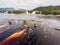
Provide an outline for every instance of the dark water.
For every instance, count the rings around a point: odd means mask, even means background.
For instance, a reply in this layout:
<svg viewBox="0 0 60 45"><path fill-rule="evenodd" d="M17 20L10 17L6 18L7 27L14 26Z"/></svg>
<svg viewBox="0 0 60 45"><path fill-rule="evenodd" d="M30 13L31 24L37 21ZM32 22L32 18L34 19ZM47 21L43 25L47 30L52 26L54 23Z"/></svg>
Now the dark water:
<svg viewBox="0 0 60 45"><path fill-rule="evenodd" d="M60 29L60 18L55 16L40 16L38 15L36 16L35 14L34 16L29 15L29 16L24 16L24 17L21 16L26 15L26 14L23 14L23 15L17 15L18 16L10 14L7 15L7 14L4 15L4 14L3 15L2 14L0 15L1 17L0 17L1 19L0 19L0 25L4 24L5 23L8 22L9 19L10 21L13 20L12 23L13 23L13 25L10 25L4 28L4 29L2 29L2 33L0 29L0 42L7 38L9 36L18 30L24 29L24 26L22 24L20 24L20 22L21 20L25 20L25 19L30 21L31 28L33 29L33 31L37 34L35 36L37 36L37 40L36 41L37 41L37 45L60 45L60 30L56 30L56 29ZM33 26L34 23L38 23L38 24L41 25L36 28L35 28ZM33 22L31 20L37 20ZM17 21L17 20L20 20L20 21ZM10 16L12 16L10 17ZM36 21L38 21L36 22ZM6 16L5 15L6 15ZM30 17L31 16L31 17ZM17 45L17 44L16 45Z"/></svg>

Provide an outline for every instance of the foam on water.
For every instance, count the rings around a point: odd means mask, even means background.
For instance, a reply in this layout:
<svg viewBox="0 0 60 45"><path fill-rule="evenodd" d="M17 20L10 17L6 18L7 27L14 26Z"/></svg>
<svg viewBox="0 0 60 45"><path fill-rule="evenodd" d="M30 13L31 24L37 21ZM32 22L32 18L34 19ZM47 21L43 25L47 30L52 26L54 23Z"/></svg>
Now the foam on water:
<svg viewBox="0 0 60 45"><path fill-rule="evenodd" d="M40 17L42 18L39 18L35 15L22 14L0 14L0 24L2 21L11 20L32 20L41 21L42 26L43 25L46 23L47 24L51 24L48 26L55 28L59 28L60 26L60 21L56 20L48 19Z"/></svg>
<svg viewBox="0 0 60 45"><path fill-rule="evenodd" d="M9 19L13 19L18 20L16 19L24 20L28 20L35 19L37 18L33 15L21 14L13 14L15 15L11 14L0 14L0 18L4 18L7 19L5 18Z"/></svg>
<svg viewBox="0 0 60 45"><path fill-rule="evenodd" d="M60 29L60 21L56 20L51 20L47 19L46 21L50 27L55 28L56 28Z"/></svg>

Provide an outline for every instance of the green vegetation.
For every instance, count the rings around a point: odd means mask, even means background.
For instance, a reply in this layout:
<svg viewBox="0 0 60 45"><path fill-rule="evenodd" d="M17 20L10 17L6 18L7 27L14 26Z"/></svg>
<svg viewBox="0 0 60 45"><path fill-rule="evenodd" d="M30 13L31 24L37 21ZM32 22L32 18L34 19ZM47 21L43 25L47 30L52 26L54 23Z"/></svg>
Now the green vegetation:
<svg viewBox="0 0 60 45"><path fill-rule="evenodd" d="M24 11L18 10L14 10L13 13L16 14L22 14L26 12Z"/></svg>
<svg viewBox="0 0 60 45"><path fill-rule="evenodd" d="M25 13L25 11L19 10L12 10L14 11L9 10L8 13L8 14L12 13L17 14L21 14ZM3 10L1 11L0 12L1 13L7 12Z"/></svg>
<svg viewBox="0 0 60 45"><path fill-rule="evenodd" d="M8 13L20 14L22 14L26 12L24 11L18 10L14 10L12 11L8 11Z"/></svg>
<svg viewBox="0 0 60 45"><path fill-rule="evenodd" d="M60 14L60 9L59 11L60 6L47 6L45 7L38 7L32 10L28 10L29 13L33 13L31 12L36 11L36 14L40 14L40 13L48 15L49 14L54 14L55 15ZM22 9L18 9L20 10L0 10L0 13L4 13L4 12L8 11L8 13L21 14L26 13L26 10ZM57 9L54 9L55 8Z"/></svg>
<svg viewBox="0 0 60 45"><path fill-rule="evenodd" d="M48 6L46 7L39 7L32 10L33 11L39 11L43 13L41 14L52 14L57 15L55 14L60 14L60 10L56 10L52 9L52 6Z"/></svg>
<svg viewBox="0 0 60 45"><path fill-rule="evenodd" d="M2 10L2 12L0 9L0 13L3 13L7 11Z"/></svg>
<svg viewBox="0 0 60 45"><path fill-rule="evenodd" d="M7 12L8 14L12 13L17 14L21 14L26 13L26 10L22 9L20 10L0 10L0 13L4 13Z"/></svg>

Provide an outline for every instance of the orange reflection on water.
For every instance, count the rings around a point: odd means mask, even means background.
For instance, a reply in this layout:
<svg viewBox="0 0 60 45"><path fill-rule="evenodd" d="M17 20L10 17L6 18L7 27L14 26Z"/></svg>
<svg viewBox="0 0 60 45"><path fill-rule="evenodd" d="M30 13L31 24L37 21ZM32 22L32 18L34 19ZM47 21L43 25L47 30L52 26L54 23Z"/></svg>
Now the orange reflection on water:
<svg viewBox="0 0 60 45"><path fill-rule="evenodd" d="M25 35L27 29L23 29L23 30L15 33L10 36L1 42L0 45L8 45L6 44L11 45L9 43L13 40L22 36Z"/></svg>

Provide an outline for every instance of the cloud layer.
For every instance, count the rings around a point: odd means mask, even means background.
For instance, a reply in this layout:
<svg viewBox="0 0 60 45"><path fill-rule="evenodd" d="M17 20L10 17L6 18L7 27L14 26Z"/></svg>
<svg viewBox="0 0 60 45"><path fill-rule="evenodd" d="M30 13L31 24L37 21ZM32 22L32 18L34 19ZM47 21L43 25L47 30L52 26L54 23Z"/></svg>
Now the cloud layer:
<svg viewBox="0 0 60 45"><path fill-rule="evenodd" d="M28 9L32 9L36 7L41 6L54 5L60 5L60 0L0 0L0 7L13 7L17 9L19 8Z"/></svg>

